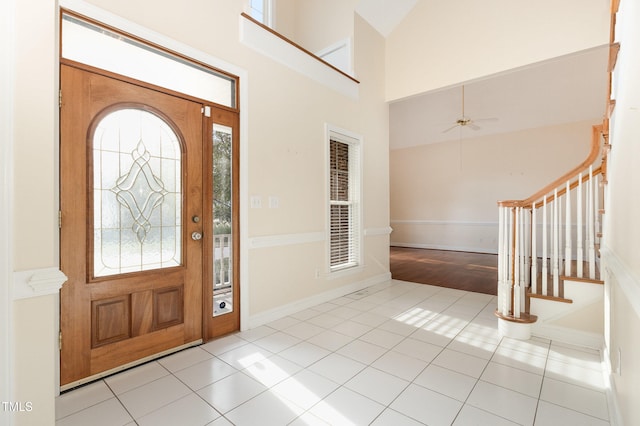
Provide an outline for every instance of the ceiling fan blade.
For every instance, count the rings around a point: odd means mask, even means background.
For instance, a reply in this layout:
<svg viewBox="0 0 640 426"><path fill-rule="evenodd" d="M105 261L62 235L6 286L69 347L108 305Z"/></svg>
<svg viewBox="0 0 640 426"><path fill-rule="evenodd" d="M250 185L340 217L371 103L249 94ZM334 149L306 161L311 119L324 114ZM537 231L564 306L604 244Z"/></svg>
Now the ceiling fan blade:
<svg viewBox="0 0 640 426"><path fill-rule="evenodd" d="M444 130L442 133L446 133L454 129L459 126L459 124L455 124L454 126L449 127L449 128Z"/></svg>
<svg viewBox="0 0 640 426"><path fill-rule="evenodd" d="M467 124L467 126L476 131L481 129L481 127L475 124L470 122L470 123Z"/></svg>

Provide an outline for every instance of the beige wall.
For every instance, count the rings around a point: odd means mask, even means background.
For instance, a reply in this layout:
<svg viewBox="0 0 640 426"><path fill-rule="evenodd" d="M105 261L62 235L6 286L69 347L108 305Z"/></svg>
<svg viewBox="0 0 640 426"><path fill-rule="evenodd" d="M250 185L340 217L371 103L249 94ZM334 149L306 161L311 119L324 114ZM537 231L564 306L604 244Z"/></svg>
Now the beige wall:
<svg viewBox="0 0 640 426"><path fill-rule="evenodd" d="M354 11L358 0L306 0L297 2L296 39L300 41L303 46L312 52L316 52L346 38L353 37L354 17Z"/></svg>
<svg viewBox="0 0 640 426"><path fill-rule="evenodd" d="M506 0L477 1L473 0L440 1L435 0L420 0L410 14L392 33L387 39L387 100L393 100L483 77L533 63L609 43L609 0L568 0L564 1L546 0L525 3ZM416 47L415 40L424 41Z"/></svg>
<svg viewBox="0 0 640 426"><path fill-rule="evenodd" d="M594 120L528 130L394 150L390 151L390 177L391 217L393 230L391 242L398 245L488 252L497 253L497 200L524 199L550 182L552 177L561 175L586 158L591 145L591 126L599 121Z"/></svg>
<svg viewBox="0 0 640 426"><path fill-rule="evenodd" d="M611 311L609 324L611 335L608 349L611 362L613 383L615 387L619 413L624 425L634 425L640 423L640 408L638 404L640 396L640 345L638 341L638 330L640 330L640 317L637 310L638 300L630 300L628 295L621 286L616 276L612 275L607 283L611 288L610 298L606 301L610 304Z"/></svg>
<svg viewBox="0 0 640 426"><path fill-rule="evenodd" d="M14 229L19 231L14 233L14 268L20 270L57 264L57 182L55 178L57 151L56 137L57 131L57 91L56 87L57 71L54 66L57 59L56 32L56 5L53 1L34 0L16 1L16 4L16 56L14 119L14 158L15 162L14 173L15 187L20 189L14 192Z"/></svg>
<svg viewBox="0 0 640 426"><path fill-rule="evenodd" d="M276 0L276 15L274 28L279 32L306 49L315 53L344 39L354 37L354 10L358 0Z"/></svg>
<svg viewBox="0 0 640 426"><path fill-rule="evenodd" d="M638 170L640 155L640 67L640 3L622 0L616 32L621 48L615 71L614 97L616 101L616 107L612 118L611 137L612 144L609 183L605 219L604 259L609 278L606 283L609 294L606 307L608 314L608 349L614 372L620 365L620 371L613 376L622 418L626 425L640 424L640 325L640 259L639 255L640 229L637 222L640 215L640 174ZM621 364L617 357L621 353Z"/></svg>
<svg viewBox="0 0 640 426"><path fill-rule="evenodd" d="M57 345L56 316L58 299L57 295L50 295L15 301L13 306L14 338L14 389L13 400L24 403L31 402L33 410L29 411L25 410L16 414L16 425L54 425L55 411L54 397L58 381L56 375L56 363L58 359L55 355L55 349Z"/></svg>
<svg viewBox="0 0 640 426"><path fill-rule="evenodd" d="M54 1L35 0L15 1L15 51L16 57L13 114L13 201L12 210L13 226L12 255L14 271L53 266L58 264L57 221L57 101L57 71L55 65L57 58L57 7ZM57 296L43 296L14 302L12 306L12 367L13 400L17 402L31 402L33 410L14 413L15 425L53 424L54 414L55 375L57 323Z"/></svg>

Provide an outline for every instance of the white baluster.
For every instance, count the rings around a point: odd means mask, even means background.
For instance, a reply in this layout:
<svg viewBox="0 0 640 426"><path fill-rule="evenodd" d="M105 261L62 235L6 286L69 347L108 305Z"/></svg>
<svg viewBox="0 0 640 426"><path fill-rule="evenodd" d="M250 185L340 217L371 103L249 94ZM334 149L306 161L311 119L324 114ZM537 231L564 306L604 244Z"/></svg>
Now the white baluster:
<svg viewBox="0 0 640 426"><path fill-rule="evenodd" d="M519 228L520 224L519 217L521 208L516 208L514 212L515 213L513 218L514 222L514 246L515 250L514 257L515 260L514 265L513 296L513 315L515 318L519 318L521 309L520 302L520 259L519 261L520 253L520 241L521 237L519 234Z"/></svg>
<svg viewBox="0 0 640 426"><path fill-rule="evenodd" d="M565 275L570 277L571 273L572 249L571 226L571 206L570 181L567 181L566 185L565 202L566 200L565 217Z"/></svg>
<svg viewBox="0 0 640 426"><path fill-rule="evenodd" d="M577 197L577 201L576 205L577 211L577 237L576 241L577 259L577 277L581 278L583 274L583 226L582 213L583 209L582 196L582 173L580 173L578 178Z"/></svg>
<svg viewBox="0 0 640 426"><path fill-rule="evenodd" d="M511 266L512 250L512 246L511 242L512 238L511 213L510 214L512 208L504 208L504 215L505 230L504 239L504 250L506 254L504 264L503 262L504 276L504 284L503 315L508 316L511 309L511 285L513 272Z"/></svg>
<svg viewBox="0 0 640 426"><path fill-rule="evenodd" d="M524 246L524 276L525 278L523 288L524 292L525 287L529 287L531 283L531 226L530 221L528 218L527 210L523 208L522 211L523 220Z"/></svg>
<svg viewBox="0 0 640 426"><path fill-rule="evenodd" d="M548 255L547 232L548 232L547 225L547 200L545 195L543 201L543 218L542 239L543 237L542 246L542 280L541 278L542 294L547 296L548 267L547 259Z"/></svg>
<svg viewBox="0 0 640 426"><path fill-rule="evenodd" d="M589 279L595 279L595 225L594 218L595 214L594 191L596 190L593 179L593 166L590 166L589 171L589 183L588 187L589 191L588 202L588 248L589 270Z"/></svg>
<svg viewBox="0 0 640 426"><path fill-rule="evenodd" d="M219 250L219 259L220 265L218 273L218 282L222 287L224 284L224 238L220 237L216 238L216 249Z"/></svg>
<svg viewBox="0 0 640 426"><path fill-rule="evenodd" d="M556 188L554 193L553 210L552 226L553 232L552 231L553 239L552 243L553 245L552 269L553 281L553 296L559 296L559 207L558 192Z"/></svg>
<svg viewBox="0 0 640 426"><path fill-rule="evenodd" d="M526 285L527 279L526 257L527 257L526 243L527 241L525 229L525 213L523 208L518 208L518 218L519 230L518 228L520 248L519 252L520 254L519 258L520 268L519 267L520 275L519 281L521 289Z"/></svg>
<svg viewBox="0 0 640 426"><path fill-rule="evenodd" d="M599 203L600 195L600 191L602 179L602 175L595 176L595 183L596 187L595 192L595 205L594 209L595 215L595 229L596 235L595 242L598 243L600 242L600 237L597 235L601 232L600 213L600 201Z"/></svg>
<svg viewBox="0 0 640 426"><path fill-rule="evenodd" d="M531 281L532 293L537 293L537 224L536 217L537 211L535 202L532 207L531 232L531 254Z"/></svg>
<svg viewBox="0 0 640 426"><path fill-rule="evenodd" d="M226 256L227 258L227 284L231 284L233 279L233 248L232 235L227 236L227 249L228 255Z"/></svg>
<svg viewBox="0 0 640 426"><path fill-rule="evenodd" d="M498 283L497 281L498 289L497 288L498 294L497 308L499 311L504 313L504 276L503 265L505 262L505 257L506 253L504 249L504 229L505 225L504 220L504 212L505 208L503 206L499 206L499 210L498 215L499 215L498 242Z"/></svg>

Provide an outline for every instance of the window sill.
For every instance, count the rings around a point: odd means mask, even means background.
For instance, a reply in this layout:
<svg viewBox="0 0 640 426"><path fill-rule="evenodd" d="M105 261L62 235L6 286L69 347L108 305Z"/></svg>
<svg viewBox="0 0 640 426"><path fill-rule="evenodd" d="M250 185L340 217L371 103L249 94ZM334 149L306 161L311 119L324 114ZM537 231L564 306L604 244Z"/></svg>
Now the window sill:
<svg viewBox="0 0 640 426"><path fill-rule="evenodd" d="M247 46L276 61L338 92L354 99L358 98L358 90L359 81L353 77L330 64L312 53L246 14L242 12L240 26L240 41Z"/></svg>
<svg viewBox="0 0 640 426"><path fill-rule="evenodd" d="M326 278L329 279L336 279L355 274L362 272L364 268L362 264L357 265L348 266L332 269L327 273Z"/></svg>

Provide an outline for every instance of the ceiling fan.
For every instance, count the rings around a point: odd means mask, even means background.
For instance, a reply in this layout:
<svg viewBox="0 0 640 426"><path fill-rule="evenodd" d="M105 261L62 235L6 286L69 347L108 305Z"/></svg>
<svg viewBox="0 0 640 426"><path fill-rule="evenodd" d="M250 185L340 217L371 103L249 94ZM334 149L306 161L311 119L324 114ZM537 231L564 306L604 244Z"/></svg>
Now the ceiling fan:
<svg viewBox="0 0 640 426"><path fill-rule="evenodd" d="M456 120L454 125L444 130L443 133L446 133L458 127L468 127L476 131L482 128L475 123L486 121L497 121L497 118L491 118L471 119L465 115L465 88L462 84L462 114L460 118Z"/></svg>

